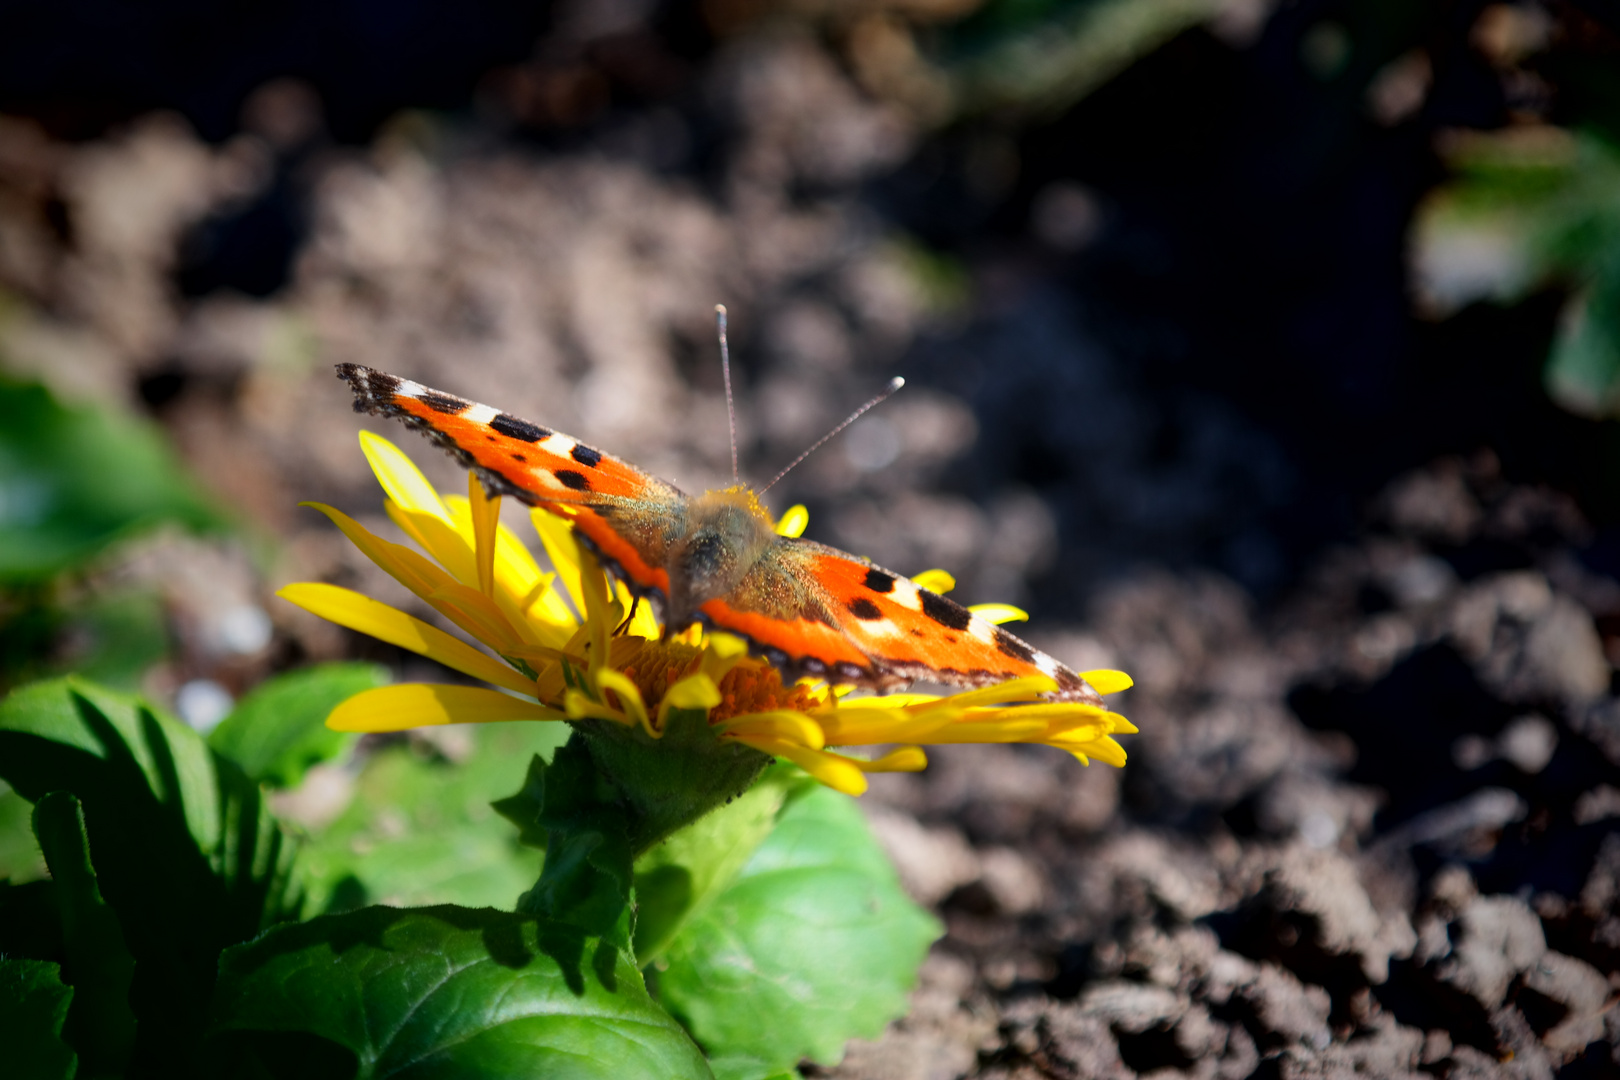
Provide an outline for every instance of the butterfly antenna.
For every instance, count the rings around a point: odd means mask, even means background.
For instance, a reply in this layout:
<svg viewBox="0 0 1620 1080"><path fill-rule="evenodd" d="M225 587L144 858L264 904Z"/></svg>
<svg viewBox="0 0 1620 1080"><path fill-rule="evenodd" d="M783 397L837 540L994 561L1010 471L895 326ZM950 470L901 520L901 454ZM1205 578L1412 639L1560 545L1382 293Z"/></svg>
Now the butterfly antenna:
<svg viewBox="0 0 1620 1080"><path fill-rule="evenodd" d="M885 389L857 409L848 417L801 454L782 470L767 484L759 490L759 494L766 492L820 447L837 435L868 411L888 398L905 385L905 380L897 376L891 380Z"/></svg>
<svg viewBox="0 0 1620 1080"><path fill-rule="evenodd" d="M723 304L717 304L716 309L718 336L721 357L729 426L731 458L734 484L740 484L736 427L736 417L731 380L727 326L727 310Z"/></svg>

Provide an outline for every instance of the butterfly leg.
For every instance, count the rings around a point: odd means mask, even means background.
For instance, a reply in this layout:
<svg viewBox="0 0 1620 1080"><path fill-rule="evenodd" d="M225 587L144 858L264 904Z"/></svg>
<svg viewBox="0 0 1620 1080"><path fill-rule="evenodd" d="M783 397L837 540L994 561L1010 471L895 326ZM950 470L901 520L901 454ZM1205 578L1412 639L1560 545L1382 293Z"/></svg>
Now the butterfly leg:
<svg viewBox="0 0 1620 1080"><path fill-rule="evenodd" d="M638 606L642 598L638 595L633 595L632 600L632 605L625 619L617 626L613 632L613 636L618 636L624 633L634 619Z"/></svg>

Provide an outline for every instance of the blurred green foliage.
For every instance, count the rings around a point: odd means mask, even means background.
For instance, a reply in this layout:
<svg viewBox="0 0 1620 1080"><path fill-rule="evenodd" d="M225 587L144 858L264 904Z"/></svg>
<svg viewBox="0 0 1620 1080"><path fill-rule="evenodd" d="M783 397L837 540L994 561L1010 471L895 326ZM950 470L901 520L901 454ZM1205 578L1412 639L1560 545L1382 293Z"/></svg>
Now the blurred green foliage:
<svg viewBox="0 0 1620 1080"><path fill-rule="evenodd" d="M310 766L346 756L359 736L326 728L325 720L334 708L352 695L386 684L391 680L385 667L366 663L330 663L310 667L267 680L241 700L232 711L208 736L208 744L217 752L235 762L255 781L283 789L297 786Z"/></svg>
<svg viewBox="0 0 1620 1080"><path fill-rule="evenodd" d="M203 501L155 426L110 412L59 404L43 386L0 378L0 583L38 580L81 563L112 542L165 519L200 527L220 526L220 516Z"/></svg>
<svg viewBox="0 0 1620 1080"><path fill-rule="evenodd" d="M1013 106L1051 113L1073 104L1179 33L1212 18L1223 6L1222 0L992 0L951 30L947 66L958 89L961 107L968 113Z"/></svg>
<svg viewBox="0 0 1620 1080"><path fill-rule="evenodd" d="M1547 126L1471 134L1451 140L1447 156L1456 178L1436 192L1425 206L1416 226L1420 271L1433 300L1446 309L1479 298L1510 304L1541 288L1558 287L1570 292L1548 357L1545 376L1549 392L1560 404L1586 416L1620 416L1620 146L1596 130L1569 132Z"/></svg>
<svg viewBox="0 0 1620 1080"><path fill-rule="evenodd" d="M397 740L370 753L354 780L353 798L333 821L311 830L299 859L299 881L307 893L310 911L346 910L372 903L403 905L453 903L471 907L493 906L510 910L522 892L533 885L541 866L534 852L518 845L516 832L490 805L492 798L518 788L533 755L549 758L569 734L564 724L485 724L452 733L468 740L454 761L423 744Z"/></svg>

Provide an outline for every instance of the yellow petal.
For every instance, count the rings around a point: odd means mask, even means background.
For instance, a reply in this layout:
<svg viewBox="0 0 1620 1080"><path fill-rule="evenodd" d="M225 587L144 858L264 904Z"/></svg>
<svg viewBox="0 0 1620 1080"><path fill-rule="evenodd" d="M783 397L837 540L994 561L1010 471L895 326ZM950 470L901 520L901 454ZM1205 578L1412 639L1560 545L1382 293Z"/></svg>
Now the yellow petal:
<svg viewBox="0 0 1620 1080"><path fill-rule="evenodd" d="M594 674L599 690L605 692L611 690L619 698L623 712L643 728L651 736L658 739L662 734L662 726L654 724L650 718L638 687L622 672L609 667L604 667L596 670Z"/></svg>
<svg viewBox="0 0 1620 1080"><path fill-rule="evenodd" d="M626 632L631 635L652 640L660 639L662 632L651 599L642 599L639 604L632 604L634 610L631 622Z"/></svg>
<svg viewBox="0 0 1620 1080"><path fill-rule="evenodd" d="M573 603L576 611L583 615L584 603L580 574L581 550L569 523L561 517L535 507L529 514L553 567Z"/></svg>
<svg viewBox="0 0 1620 1080"><path fill-rule="evenodd" d="M564 718L561 713L538 704L482 688L439 684L401 684L363 691L340 704L327 718L327 727L340 731L389 732L424 726L511 721L560 720Z"/></svg>
<svg viewBox="0 0 1620 1080"><path fill-rule="evenodd" d="M491 496L485 491L475 472L468 471L469 497L474 538L474 548L478 587L487 596L494 597L495 579L494 569L501 500L499 496Z"/></svg>
<svg viewBox="0 0 1620 1080"><path fill-rule="evenodd" d="M376 477L390 499L404 509L414 512L431 514L448 521L448 513L442 501L427 480L405 454L387 439L367 431L360 431L359 436L362 449Z"/></svg>
<svg viewBox="0 0 1620 1080"><path fill-rule="evenodd" d="M472 586L477 584L476 563L471 543L455 526L452 519L420 511L410 510L396 503L390 502L384 505L390 518L428 554L462 583Z"/></svg>
<svg viewBox="0 0 1620 1080"><path fill-rule="evenodd" d="M959 711L947 708L918 713L889 709L868 709L857 706L843 706L836 709L817 710L813 715L816 722L824 730L827 745L851 746L914 741L924 742L931 741L931 734L951 723Z"/></svg>
<svg viewBox="0 0 1620 1080"><path fill-rule="evenodd" d="M452 577L425 557L406 547L380 538L340 511L319 502L306 502L298 504L316 509L328 517L363 554L416 594L424 597L435 589L453 581Z"/></svg>
<svg viewBox="0 0 1620 1080"><path fill-rule="evenodd" d="M997 719L987 722L960 722L946 725L929 734L925 741L932 744L995 743L1029 742L1044 737L1048 729L1047 722L1040 720L1019 720Z"/></svg>
<svg viewBox="0 0 1620 1080"><path fill-rule="evenodd" d="M1036 675L1011 680L985 688L952 695L945 699L955 706L962 708L984 705L1009 704L1020 701L1039 700L1041 695L1057 690L1056 680L1044 675Z"/></svg>
<svg viewBox="0 0 1620 1080"><path fill-rule="evenodd" d="M571 720L592 719L608 720L630 727L635 723L628 715L603 703L593 701L578 689L569 689L564 696L564 707L567 718Z"/></svg>
<svg viewBox="0 0 1620 1080"><path fill-rule="evenodd" d="M1110 737L1105 736L1086 744L1079 750L1070 750L1075 753L1083 752L1108 764L1123 768L1127 760L1126 750Z"/></svg>
<svg viewBox="0 0 1620 1080"><path fill-rule="evenodd" d="M998 625L1016 621L1028 621L1029 615L1021 609L1013 605L1001 603L987 603L968 606L968 611L990 623Z"/></svg>
<svg viewBox="0 0 1620 1080"><path fill-rule="evenodd" d="M660 728L664 727L670 709L692 710L696 709L709 710L720 704L722 697L713 679L701 671L680 679L668 687L660 703L658 718Z"/></svg>
<svg viewBox="0 0 1620 1080"><path fill-rule="evenodd" d="M744 714L713 724L713 728L718 734L744 741L763 739L788 741L817 750L824 748L825 737L821 727L801 713L787 710L775 710L767 712Z"/></svg>
<svg viewBox="0 0 1620 1080"><path fill-rule="evenodd" d="M882 695L865 695L858 697L844 699L844 706L850 708L864 708L898 710L935 702L947 700L939 695L907 692Z"/></svg>
<svg viewBox="0 0 1620 1080"><path fill-rule="evenodd" d="M1080 672L1079 675L1100 694L1109 694L1125 690L1134 685L1132 678L1124 672L1105 669Z"/></svg>
<svg viewBox="0 0 1620 1080"><path fill-rule="evenodd" d="M496 600L515 620L538 621L537 633L540 638L556 644L566 639L556 635L565 628L570 634L578 621L565 602L550 586L557 576L542 571L529 550L512 530L497 522L493 568ZM470 500L457 496L445 496L445 501L456 529L464 538L476 536Z"/></svg>
<svg viewBox="0 0 1620 1080"><path fill-rule="evenodd" d="M722 632L711 632L703 636L703 650L700 656L700 670L717 685L731 670L748 659L749 646L745 639Z"/></svg>
<svg viewBox="0 0 1620 1080"><path fill-rule="evenodd" d="M903 746L895 749L874 760L866 762L856 762L858 768L865 773L906 772L919 772L927 767L926 753L918 746Z"/></svg>
<svg viewBox="0 0 1620 1080"><path fill-rule="evenodd" d="M808 512L805 506L799 504L791 507L785 512L775 525L775 530L778 535L791 538L799 538L807 528L808 520Z"/></svg>
<svg viewBox="0 0 1620 1080"><path fill-rule="evenodd" d="M932 569L913 576L911 580L918 586L942 595L954 589L956 582L952 575L941 569Z"/></svg>
<svg viewBox="0 0 1620 1080"><path fill-rule="evenodd" d="M1125 717L1120 714L1111 712L1106 714L1106 718L1112 722L1112 733L1136 734L1140 730Z"/></svg>
<svg viewBox="0 0 1620 1080"><path fill-rule="evenodd" d="M534 684L507 665L486 655L444 632L403 612L351 590L320 583L294 583L283 587L277 595L325 619L418 653L472 677L530 696L535 692Z"/></svg>
<svg viewBox="0 0 1620 1080"><path fill-rule="evenodd" d="M859 768L846 758L823 751L812 750L797 743L767 740L756 741L746 740L748 744L765 753L784 758L791 761L824 785L851 796L861 795L868 789L868 782Z"/></svg>
<svg viewBox="0 0 1620 1080"><path fill-rule="evenodd" d="M510 654L529 643L494 602L478 590L457 582L448 582L424 597L429 603L485 644L502 654Z"/></svg>

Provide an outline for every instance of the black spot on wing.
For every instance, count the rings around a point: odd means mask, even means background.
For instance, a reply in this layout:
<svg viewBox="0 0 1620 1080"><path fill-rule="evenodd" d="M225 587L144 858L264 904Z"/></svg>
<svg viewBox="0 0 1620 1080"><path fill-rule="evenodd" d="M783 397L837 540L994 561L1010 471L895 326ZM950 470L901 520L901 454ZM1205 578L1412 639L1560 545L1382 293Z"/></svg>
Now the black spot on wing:
<svg viewBox="0 0 1620 1080"><path fill-rule="evenodd" d="M1034 662L1035 653L1031 648L998 627L994 632L994 638L998 651L1007 656L1025 662Z"/></svg>
<svg viewBox="0 0 1620 1080"><path fill-rule="evenodd" d="M953 601L925 589L919 589L923 614L934 621L951 629L958 630L966 630L972 619L971 613Z"/></svg>
<svg viewBox="0 0 1620 1080"><path fill-rule="evenodd" d="M510 456L513 461L520 463L526 463L528 459L527 459L526 455L519 453L512 453Z"/></svg>
<svg viewBox="0 0 1620 1080"><path fill-rule="evenodd" d="M572 470L556 470L553 475L566 487L578 491L585 491L590 489L589 481L582 473Z"/></svg>
<svg viewBox="0 0 1620 1080"><path fill-rule="evenodd" d="M489 425L502 434L515 439L533 443L550 437L551 431L504 413L500 413L495 416Z"/></svg>
<svg viewBox="0 0 1620 1080"><path fill-rule="evenodd" d="M881 619L883 615L880 609L871 601L863 597L859 597L847 603L847 609L859 619L867 621Z"/></svg>
<svg viewBox="0 0 1620 1080"><path fill-rule="evenodd" d="M1080 677L1073 672L1060 667L1053 675L1061 691L1070 692L1079 690L1084 684Z"/></svg>
<svg viewBox="0 0 1620 1080"><path fill-rule="evenodd" d="M571 451L572 458L577 462L587 467L595 468L601 460L602 455L599 451L577 442Z"/></svg>
<svg viewBox="0 0 1620 1080"><path fill-rule="evenodd" d="M892 591L895 581L893 576L875 568L868 570L864 580L865 587L875 592L887 594Z"/></svg>
<svg viewBox="0 0 1620 1080"><path fill-rule="evenodd" d="M450 415L458 415L467 409L471 403L460 398L430 390L424 390L415 396L418 401L437 412Z"/></svg>

